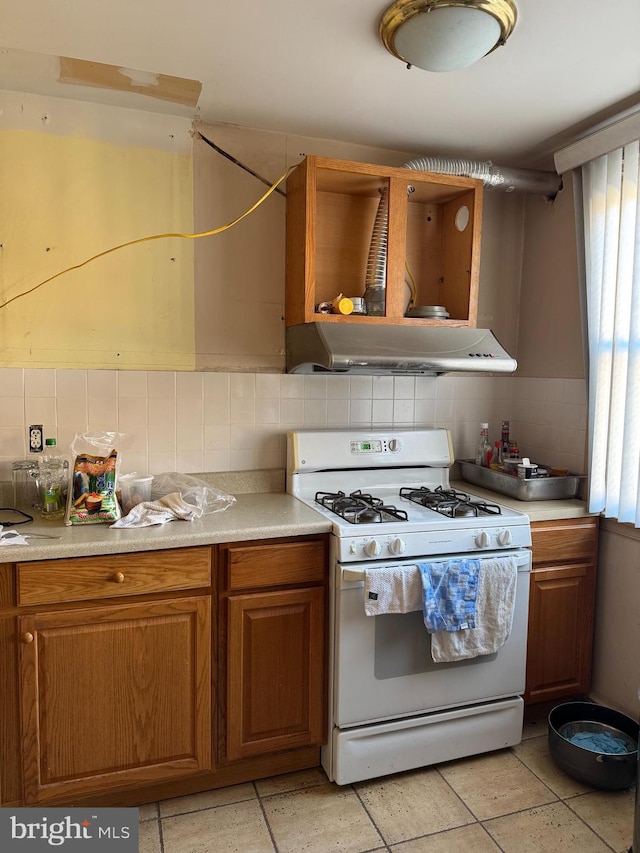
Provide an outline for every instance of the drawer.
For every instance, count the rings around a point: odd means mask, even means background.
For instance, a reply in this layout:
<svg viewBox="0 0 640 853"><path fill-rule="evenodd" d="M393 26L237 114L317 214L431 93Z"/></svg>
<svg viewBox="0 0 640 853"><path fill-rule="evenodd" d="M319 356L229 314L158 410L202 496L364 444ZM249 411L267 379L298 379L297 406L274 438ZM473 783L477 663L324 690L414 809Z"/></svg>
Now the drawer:
<svg viewBox="0 0 640 853"><path fill-rule="evenodd" d="M207 547L172 549L148 552L17 563L18 604L23 605L65 602L79 600L96 599L195 588L209 586L211 582L211 549Z"/></svg>
<svg viewBox="0 0 640 853"><path fill-rule="evenodd" d="M326 547L323 541L273 543L258 545L244 545L230 546L225 549L228 572L228 588L232 590L268 587L314 582L323 582L326 576Z"/></svg>
<svg viewBox="0 0 640 853"><path fill-rule="evenodd" d="M532 540L533 564L544 563L553 563L578 560L595 561L597 556L598 524L598 518L565 519L564 520L534 523L531 528Z"/></svg>

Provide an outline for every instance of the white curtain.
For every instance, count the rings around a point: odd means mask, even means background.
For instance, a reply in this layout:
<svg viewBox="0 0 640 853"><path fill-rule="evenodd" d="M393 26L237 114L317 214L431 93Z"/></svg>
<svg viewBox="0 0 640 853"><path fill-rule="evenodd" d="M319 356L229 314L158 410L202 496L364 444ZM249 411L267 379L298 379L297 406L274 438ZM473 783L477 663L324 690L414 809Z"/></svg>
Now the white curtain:
<svg viewBox="0 0 640 853"><path fill-rule="evenodd" d="M640 527L640 207L639 184L640 142L636 141L582 165L582 188L584 224L589 376L589 469L590 473L589 510Z"/></svg>

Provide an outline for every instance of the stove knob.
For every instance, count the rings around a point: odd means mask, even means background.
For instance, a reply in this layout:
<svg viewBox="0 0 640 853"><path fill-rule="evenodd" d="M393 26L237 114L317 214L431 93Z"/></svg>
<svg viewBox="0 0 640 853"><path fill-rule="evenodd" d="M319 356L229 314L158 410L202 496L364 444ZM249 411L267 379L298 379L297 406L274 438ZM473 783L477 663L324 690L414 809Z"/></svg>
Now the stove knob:
<svg viewBox="0 0 640 853"><path fill-rule="evenodd" d="M406 549L406 545L404 541L400 538L396 538L388 543L388 549L391 554L396 555L400 555L404 553Z"/></svg>
<svg viewBox="0 0 640 853"><path fill-rule="evenodd" d="M506 529L499 532L497 536L497 540L500 546L505 546L511 544L512 540L511 530Z"/></svg>
<svg viewBox="0 0 640 853"><path fill-rule="evenodd" d="M483 548L487 547L490 543L490 539L488 533L485 531L480 531L475 538L475 543L479 548Z"/></svg>
<svg viewBox="0 0 640 853"><path fill-rule="evenodd" d="M366 555L370 557L378 557L380 554L382 549L380 544L377 540L373 539L368 542L364 545L364 550Z"/></svg>

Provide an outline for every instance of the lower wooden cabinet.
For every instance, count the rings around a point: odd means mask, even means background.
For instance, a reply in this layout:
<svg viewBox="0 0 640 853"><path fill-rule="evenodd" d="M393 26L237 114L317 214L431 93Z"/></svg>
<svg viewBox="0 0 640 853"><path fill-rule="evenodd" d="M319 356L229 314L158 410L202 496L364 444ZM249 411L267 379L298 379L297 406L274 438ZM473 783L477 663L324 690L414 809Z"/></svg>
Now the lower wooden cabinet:
<svg viewBox="0 0 640 853"><path fill-rule="evenodd" d="M208 546L146 552L0 564L0 805L25 805L73 803L92 797L125 801L126 793L154 783L198 779L213 768L211 596L212 549Z"/></svg>
<svg viewBox="0 0 640 853"><path fill-rule="evenodd" d="M29 804L94 792L137 782L146 783L197 773L211 768L211 693L210 598L205 596L34 614L19 618L24 799Z"/></svg>
<svg viewBox="0 0 640 853"><path fill-rule="evenodd" d="M323 648L324 590L318 587L233 596L229 598L227 719L228 723L227 757L232 760L309 744L320 744L323 740Z"/></svg>
<svg viewBox="0 0 640 853"><path fill-rule="evenodd" d="M232 761L303 746L325 743L327 719L325 607L326 603L327 551L324 539L229 546L222 548L221 631L221 647L227 647L226 656L221 656L220 686L225 685L227 698L221 702L220 760Z"/></svg>
<svg viewBox="0 0 640 853"><path fill-rule="evenodd" d="M598 518L588 517L532 523L532 547L533 565L530 584L528 643L525 701L529 704L566 699L586 695L590 689L597 553Z"/></svg>
<svg viewBox="0 0 640 853"><path fill-rule="evenodd" d="M328 536L324 534L215 546L193 547L124 554L0 564L0 806L66 805L135 805L317 766L327 727L326 654Z"/></svg>

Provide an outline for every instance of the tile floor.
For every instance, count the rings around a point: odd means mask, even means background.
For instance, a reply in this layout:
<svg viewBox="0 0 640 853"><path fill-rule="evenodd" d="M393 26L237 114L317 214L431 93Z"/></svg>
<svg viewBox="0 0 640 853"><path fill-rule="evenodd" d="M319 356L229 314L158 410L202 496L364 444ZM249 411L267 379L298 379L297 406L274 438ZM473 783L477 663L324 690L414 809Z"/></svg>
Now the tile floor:
<svg viewBox="0 0 640 853"><path fill-rule="evenodd" d="M607 792L590 789L572 780L555 766L547 751L546 714L533 712L526 717L522 744L505 750L342 787L329 782L319 768L140 806L140 853L364 853L382 850L394 853L572 853L626 853L632 845L635 791Z"/></svg>

